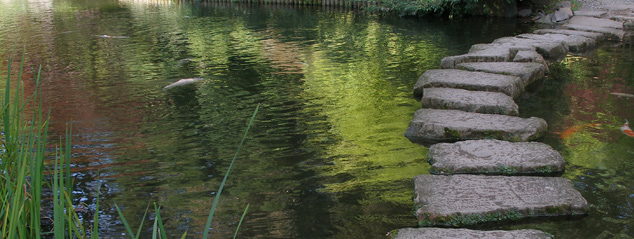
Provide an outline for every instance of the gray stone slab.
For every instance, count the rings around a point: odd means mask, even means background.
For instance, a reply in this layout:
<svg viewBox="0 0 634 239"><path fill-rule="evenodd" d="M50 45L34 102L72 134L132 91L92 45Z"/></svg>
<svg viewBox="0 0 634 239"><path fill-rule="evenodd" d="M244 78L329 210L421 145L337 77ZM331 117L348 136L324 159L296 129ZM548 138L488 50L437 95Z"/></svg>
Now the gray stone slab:
<svg viewBox="0 0 634 239"><path fill-rule="evenodd" d="M463 70L476 71L499 74L517 76L521 78L524 88L536 81L544 78L547 69L543 64L535 63L513 62L493 62L489 63L462 63L457 65L458 68Z"/></svg>
<svg viewBox="0 0 634 239"><path fill-rule="evenodd" d="M415 143L419 143L425 145L432 143L447 142L452 142L464 140L483 139L498 139L516 142L533 140L541 137L547 128L547 124L545 120L536 117L524 118L502 115L473 113L455 110L421 109L416 112L405 133L405 137Z"/></svg>
<svg viewBox="0 0 634 239"><path fill-rule="evenodd" d="M395 230L389 233L387 237L394 239L431 239L429 238L438 239L474 239L478 238L497 239L550 239L554 238L553 235L537 230L529 229L506 231L498 230L486 231L482 231L466 229L436 228L402 228L404 229Z"/></svg>
<svg viewBox="0 0 634 239"><path fill-rule="evenodd" d="M537 142L512 142L497 140L471 140L452 143L444 143L432 145L429 149L428 160L432 167L430 171L435 174L476 174L499 175L554 175L563 173L565 166L565 162L562 156L555 150L545 144Z"/></svg>
<svg viewBox="0 0 634 239"><path fill-rule="evenodd" d="M614 21L612 20L599 18L580 16L576 16L572 18L571 18L569 22L569 24L578 25L584 25L589 26L606 28L623 29L623 26L621 22Z"/></svg>
<svg viewBox="0 0 634 239"><path fill-rule="evenodd" d="M505 94L498 92L476 91L472 91L460 89L446 88L425 88L423 91L423 96L421 100L422 108L445 109L459 110L469 112L492 114L500 114L518 116L518 107L511 97Z"/></svg>
<svg viewBox="0 0 634 239"><path fill-rule="evenodd" d="M537 40L552 41L558 41L568 46L568 49L572 52L581 52L596 47L596 40L587 37L576 35L555 34L549 33L544 34L521 34L515 37L524 38Z"/></svg>
<svg viewBox="0 0 634 239"><path fill-rule="evenodd" d="M622 40L626 33L622 30L623 28L623 23L607 19L603 19L590 17L579 16L575 16L570 19L568 24L563 25L562 28L566 29L583 31L596 32L604 34L607 38L618 41Z"/></svg>
<svg viewBox="0 0 634 239"><path fill-rule="evenodd" d="M534 50L521 50L516 53L515 56L512 61L515 62L530 62L539 63L545 66L546 70L545 69L546 73L549 73L549 68L547 63L545 59L538 53Z"/></svg>
<svg viewBox="0 0 634 239"><path fill-rule="evenodd" d="M415 186L414 192L416 213L420 226L447 226L460 227L490 222L510 221L528 218L551 216L584 215L588 213L589 209L588 203L573 186L569 179L558 177L499 176L461 175L445 176L439 175L420 175L413 178Z"/></svg>
<svg viewBox="0 0 634 239"><path fill-rule="evenodd" d="M580 10L578 11L574 11L574 15L577 16L583 16L590 17L601 18L607 16L608 12L606 11L596 11L584 10Z"/></svg>
<svg viewBox="0 0 634 239"><path fill-rule="evenodd" d="M513 37L504 37L493 40L493 44L499 44L514 45L527 46L534 47L545 59L549 60L558 61L564 58L568 52L568 47L560 41L546 40L540 40L523 38Z"/></svg>
<svg viewBox="0 0 634 239"><path fill-rule="evenodd" d="M546 34L550 33L555 34L559 34L575 36L581 36L590 38L595 40L596 41L601 41L605 40L605 35L601 33L592 32L584 31L566 30L564 29L539 29L534 31L535 34Z"/></svg>
<svg viewBox="0 0 634 239"><path fill-rule="evenodd" d="M481 44L475 44L470 48L469 53L477 53L477 52L486 50L491 49L508 49L511 53L511 55L514 55L517 51L524 50L535 50L535 47L528 45L507 44L501 43L483 43Z"/></svg>
<svg viewBox="0 0 634 239"><path fill-rule="evenodd" d="M481 91L501 92L514 98L520 95L524 88L521 78L514 76L510 76L497 74L449 69L438 69L436 70L427 70L418 80L414 87L414 97L419 100L421 99L423 90L425 88L455 88L468 90Z"/></svg>
<svg viewBox="0 0 634 239"><path fill-rule="evenodd" d="M441 68L446 69L451 69L455 68L455 65L460 63L467 62L506 62L511 61L512 53L508 48L488 48L480 51L470 53L461 55L453 56L446 57L441 60Z"/></svg>
<svg viewBox="0 0 634 239"><path fill-rule="evenodd" d="M627 16L617 15L619 16L615 16L611 17L611 19L616 21L623 22L623 26L625 30L630 30L634 29L634 16Z"/></svg>

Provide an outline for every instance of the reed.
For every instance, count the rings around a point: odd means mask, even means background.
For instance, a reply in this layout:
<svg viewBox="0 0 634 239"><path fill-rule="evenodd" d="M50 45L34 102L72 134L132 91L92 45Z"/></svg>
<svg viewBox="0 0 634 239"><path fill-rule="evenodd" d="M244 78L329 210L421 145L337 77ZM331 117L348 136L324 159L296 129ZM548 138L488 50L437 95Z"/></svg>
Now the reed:
<svg viewBox="0 0 634 239"><path fill-rule="evenodd" d="M71 199L72 184L70 172L70 130L67 131L65 145L54 153L55 158L52 178L46 179L44 175L45 170L44 161L48 156L46 152L48 123L48 116L44 116L42 110L42 101L39 96L40 92L41 66L36 73L34 93L27 97L24 93L22 78L24 66L24 49L16 80L11 77L13 51L9 56L5 92L4 97L0 103L1 109L0 113L2 137L2 145L0 145L0 170L2 174L0 178L0 238L40 238L44 235L52 233L55 238L86 238L88 234L83 223L75 212ZM42 194L46 184L52 189L53 199L53 232L43 232L41 225Z"/></svg>

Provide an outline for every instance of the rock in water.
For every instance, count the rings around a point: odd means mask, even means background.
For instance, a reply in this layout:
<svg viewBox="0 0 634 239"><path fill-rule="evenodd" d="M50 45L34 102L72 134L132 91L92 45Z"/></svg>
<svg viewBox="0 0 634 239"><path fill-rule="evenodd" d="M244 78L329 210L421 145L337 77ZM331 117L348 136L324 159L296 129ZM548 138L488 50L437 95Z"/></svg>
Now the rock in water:
<svg viewBox="0 0 634 239"><path fill-rule="evenodd" d="M176 87L183 86L195 83L196 82L204 80L203 78L189 78L185 79L182 79L178 81L164 87L163 89L166 90Z"/></svg>

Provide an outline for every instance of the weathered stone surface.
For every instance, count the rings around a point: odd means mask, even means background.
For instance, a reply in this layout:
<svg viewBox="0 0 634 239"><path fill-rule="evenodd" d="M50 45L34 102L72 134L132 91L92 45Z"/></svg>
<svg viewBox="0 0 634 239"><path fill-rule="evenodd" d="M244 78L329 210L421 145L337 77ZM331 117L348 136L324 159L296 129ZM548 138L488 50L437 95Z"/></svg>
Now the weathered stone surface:
<svg viewBox="0 0 634 239"><path fill-rule="evenodd" d="M446 57L441 60L441 68L446 69L451 69L455 68L455 65L460 63L467 62L507 62L511 60L511 51L507 48L489 48L483 50L471 53L461 55L453 56Z"/></svg>
<svg viewBox="0 0 634 239"><path fill-rule="evenodd" d="M517 51L524 50L535 50L535 47L528 45L507 44L501 43L488 43L484 44L475 44L470 48L469 53L478 53L476 52L492 49L508 49L511 53L511 55L514 55Z"/></svg>
<svg viewBox="0 0 634 239"><path fill-rule="evenodd" d="M567 30L561 29L539 29L533 32L536 34L547 34L549 33L554 34L558 34L574 36L581 36L593 39L596 41L601 41L605 40L605 34L593 32L583 31Z"/></svg>
<svg viewBox="0 0 634 239"><path fill-rule="evenodd" d="M495 40L492 42L496 44L521 45L534 47L543 57L549 60L553 60L557 61L564 58L568 51L568 47L560 41L546 40L540 40L523 38L513 37L503 37Z"/></svg>
<svg viewBox="0 0 634 239"><path fill-rule="evenodd" d="M460 69L472 71L478 71L482 72L500 74L517 76L521 78L524 88L536 81L544 78L546 72L546 68L543 64L535 63L513 62L493 62L489 63L462 63L456 66Z"/></svg>
<svg viewBox="0 0 634 239"><path fill-rule="evenodd" d="M548 124L544 120L536 117L526 118L522 118L513 116L475 113L453 110L421 109L416 112L405 133L405 137L415 143L426 144L442 142L453 142L462 140L483 139L498 139L516 142L533 140L541 137L546 130Z"/></svg>
<svg viewBox="0 0 634 239"><path fill-rule="evenodd" d="M589 209L587 202L578 191L574 189L570 180L561 177L497 176L462 175L445 176L439 175L420 175L413 178L415 186L414 201L417 209L416 213L420 226L465 226L488 222L509 221L530 217L577 215L584 215L588 213Z"/></svg>
<svg viewBox="0 0 634 239"><path fill-rule="evenodd" d="M389 233L390 238L397 239L427 239L431 238L436 239L461 239L476 238L499 239L550 239L554 238L553 235L538 230L530 229L507 231L498 230L490 231L482 231L466 229L436 228L403 228Z"/></svg>
<svg viewBox="0 0 634 239"><path fill-rule="evenodd" d="M467 71L451 69L447 69L439 70L427 70L419 79L414 88L414 97L419 100L422 98L423 88L455 88L468 90L481 91L501 92L514 98L520 95L524 88L521 78L514 76L510 76L495 74L480 72Z"/></svg>
<svg viewBox="0 0 634 239"><path fill-rule="evenodd" d="M579 16L575 16L570 19L569 23L562 26L565 29L577 30L582 31L596 32L604 34L608 38L619 41L624 38L625 32L621 29L623 29L623 24L619 22L614 21L607 19L602 19L590 17Z"/></svg>
<svg viewBox="0 0 634 239"><path fill-rule="evenodd" d="M562 156L556 151L546 144L535 142L511 142L496 140L470 140L453 143L444 143L432 145L429 149L428 158L428 162L432 165L431 172L435 174L477 174L500 175L551 175L563 173L565 166L565 162Z"/></svg>
<svg viewBox="0 0 634 239"><path fill-rule="evenodd" d="M601 18L607 16L608 11L574 11L574 15L577 16L583 16L590 17Z"/></svg>
<svg viewBox="0 0 634 239"><path fill-rule="evenodd" d="M627 16L617 15L619 16L615 16L611 17L611 19L616 21L623 22L623 28L626 30L630 30L634 29L634 16Z"/></svg>
<svg viewBox="0 0 634 239"><path fill-rule="evenodd" d="M422 106L424 108L461 110L461 111L490 114L500 114L518 116L518 107L511 97L505 94L498 92L472 91L460 89L444 88L425 88L423 91L423 96L421 100Z"/></svg>
<svg viewBox="0 0 634 239"><path fill-rule="evenodd" d="M537 40L552 41L557 41L562 43L568 46L569 50L573 52L581 52L591 48L595 47L596 43L594 39L582 36L577 35L573 35L557 34L548 33L546 34L521 34L516 37L520 38L524 38Z"/></svg>
<svg viewBox="0 0 634 239"><path fill-rule="evenodd" d="M570 7L562 7L555 11L553 17L554 22L561 22L565 21L569 19L574 15Z"/></svg>
<svg viewBox="0 0 634 239"><path fill-rule="evenodd" d="M534 50L520 50L522 51L518 51L513 59L513 62L530 62L539 63L545 66L546 70L544 70L548 73L549 72L549 68L547 63L545 59L538 53Z"/></svg>

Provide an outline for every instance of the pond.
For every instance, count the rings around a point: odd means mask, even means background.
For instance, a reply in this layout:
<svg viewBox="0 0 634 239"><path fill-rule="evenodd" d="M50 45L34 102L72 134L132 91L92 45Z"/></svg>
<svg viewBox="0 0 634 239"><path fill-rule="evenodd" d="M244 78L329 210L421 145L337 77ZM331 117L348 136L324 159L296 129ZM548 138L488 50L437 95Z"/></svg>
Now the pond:
<svg viewBox="0 0 634 239"><path fill-rule="evenodd" d="M46 0L36 1L0 0L0 53L2 74L6 74L6 59L15 47L14 58L26 46L26 71L43 66L42 94L44 105L51 108L51 139L63 136L68 123L72 123L74 195L78 202L94 209L98 189L100 210L99 227L101 237L118 237L126 233L113 205L118 204L132 226L139 225L149 203L158 203L170 237L201 236L212 202L257 103L262 105L229 177L212 225L212 238L231 238L247 204L250 208L240 229L241 238L380 238L393 229L416 226L411 197L413 175L428 174L427 148L411 143L402 136L412 116L421 105L412 98L412 86L425 70L439 68L442 57L465 53L472 44L490 42L497 38L526 32L531 28L507 19L469 19L465 20L411 19L369 15L359 12L326 7L170 2ZM618 132L625 119L634 120L631 108L634 98L618 97L609 93L634 93L632 74L633 52L629 43L603 48L585 57L572 57L550 67L552 74L538 93L518 99L522 115L544 117L549 123L549 134L542 140L560 151L568 162L566 174L592 205L592 215L578 220L533 222L495 228L538 228L561 238L594 238L633 234L634 140ZM165 90L164 87L183 78L204 78L198 83ZM587 125L564 138L561 132L576 125ZM32 91L31 73L25 73L27 91Z"/></svg>

